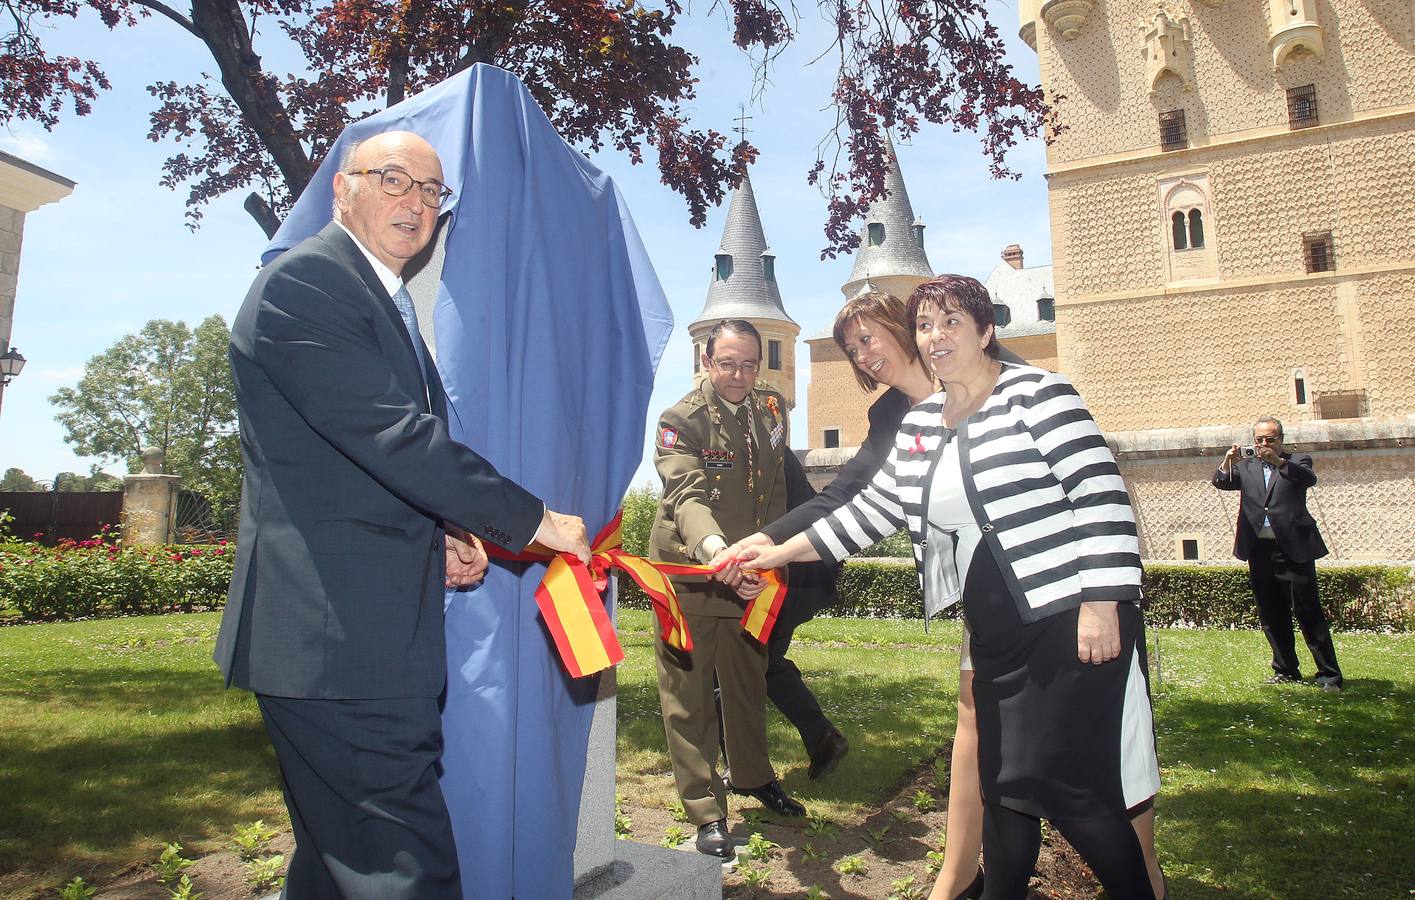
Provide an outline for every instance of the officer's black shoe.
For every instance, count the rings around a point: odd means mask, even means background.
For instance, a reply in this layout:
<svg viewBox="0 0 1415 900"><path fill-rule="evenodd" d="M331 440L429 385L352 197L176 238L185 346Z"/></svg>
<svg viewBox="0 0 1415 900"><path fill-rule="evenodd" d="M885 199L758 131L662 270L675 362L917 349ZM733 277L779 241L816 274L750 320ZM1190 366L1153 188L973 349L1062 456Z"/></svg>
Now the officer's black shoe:
<svg viewBox="0 0 1415 900"><path fill-rule="evenodd" d="M839 764L849 752L849 744L845 736L837 729L833 729L809 752L810 763L807 777L813 781L829 775Z"/></svg>
<svg viewBox="0 0 1415 900"><path fill-rule="evenodd" d="M705 824L699 827L696 842L696 848L700 853L726 859L732 858L735 854L734 844L729 835L725 819L720 819Z"/></svg>
<svg viewBox="0 0 1415 900"><path fill-rule="evenodd" d="M748 789L729 785L733 793L755 798L766 807L779 815L791 817L798 817L806 815L805 807L785 793L778 780L774 779L765 785L756 788Z"/></svg>

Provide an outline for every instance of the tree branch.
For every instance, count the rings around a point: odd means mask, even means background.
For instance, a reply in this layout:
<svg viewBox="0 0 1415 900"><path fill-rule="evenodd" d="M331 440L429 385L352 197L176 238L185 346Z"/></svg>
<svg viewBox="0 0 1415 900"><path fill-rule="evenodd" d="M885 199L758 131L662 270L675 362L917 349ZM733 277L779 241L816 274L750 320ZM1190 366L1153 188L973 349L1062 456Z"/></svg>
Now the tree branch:
<svg viewBox="0 0 1415 900"><path fill-rule="evenodd" d="M183 15L174 9L156 0L133 0L139 5L150 9L170 19L197 38L203 37L193 22L191 18Z"/></svg>

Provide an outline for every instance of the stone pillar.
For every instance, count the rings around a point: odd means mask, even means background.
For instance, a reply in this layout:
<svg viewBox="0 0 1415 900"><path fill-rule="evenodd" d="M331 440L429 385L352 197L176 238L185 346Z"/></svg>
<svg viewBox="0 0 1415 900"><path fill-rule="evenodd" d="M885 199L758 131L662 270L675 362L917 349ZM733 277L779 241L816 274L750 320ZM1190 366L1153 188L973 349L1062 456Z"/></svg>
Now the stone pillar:
<svg viewBox="0 0 1415 900"><path fill-rule="evenodd" d="M180 476L162 474L163 452L155 447L143 450L144 469L142 473L124 476L122 518L122 543L127 546L169 543L174 532L178 492L181 480Z"/></svg>
<svg viewBox="0 0 1415 900"><path fill-rule="evenodd" d="M617 839L614 829L615 813L617 681L613 668L602 673L591 727L586 770L582 790L574 864L574 900L720 900L722 893L722 865L719 860L691 851L686 852ZM611 591L617 591L617 579L611 579Z"/></svg>

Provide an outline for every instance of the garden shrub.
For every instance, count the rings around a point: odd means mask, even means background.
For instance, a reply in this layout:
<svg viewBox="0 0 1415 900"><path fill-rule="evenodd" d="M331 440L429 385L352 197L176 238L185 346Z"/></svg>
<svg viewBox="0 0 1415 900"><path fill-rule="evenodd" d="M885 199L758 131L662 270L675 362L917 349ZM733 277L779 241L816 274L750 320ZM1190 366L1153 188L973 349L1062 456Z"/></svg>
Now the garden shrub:
<svg viewBox="0 0 1415 900"><path fill-rule="evenodd" d="M53 549L30 543L10 543L0 546L0 607L14 608L24 620L40 621L192 611L217 608L223 605L233 566L234 548L226 545L198 545L123 547L101 538L85 541L63 541Z"/></svg>
<svg viewBox="0 0 1415 900"><path fill-rule="evenodd" d="M1144 588L1147 605L1146 620L1152 626L1258 628L1246 566L1205 566L1153 564L1145 567ZM1415 630L1415 581L1409 569L1396 566L1358 565L1317 568L1320 597L1335 629L1346 631L1372 630L1402 632ZM827 611L827 615L868 618L918 618L922 612L922 602L912 559L854 559L847 561L838 581L841 603ZM648 609L648 598L625 577L619 580L619 604L632 608Z"/></svg>

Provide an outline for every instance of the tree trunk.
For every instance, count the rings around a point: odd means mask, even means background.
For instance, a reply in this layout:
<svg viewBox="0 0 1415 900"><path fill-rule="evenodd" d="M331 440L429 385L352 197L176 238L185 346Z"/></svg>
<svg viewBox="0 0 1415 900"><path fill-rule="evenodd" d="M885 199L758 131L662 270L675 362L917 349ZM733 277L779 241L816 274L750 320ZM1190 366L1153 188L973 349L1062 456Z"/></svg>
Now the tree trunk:
<svg viewBox="0 0 1415 900"><path fill-rule="evenodd" d="M273 78L264 73L259 55L254 52L248 26L238 0L192 0L192 22L219 67L223 86L241 111L244 121L258 136L273 158L293 199L298 197L313 176L313 166L279 98ZM245 207L270 236L278 223L263 200L254 205L248 197ZM266 209L264 219L258 210L262 205Z"/></svg>
<svg viewBox="0 0 1415 900"><path fill-rule="evenodd" d="M258 224L268 238L273 238L281 223L266 199L257 192L251 192L246 198L243 204L244 208Z"/></svg>

